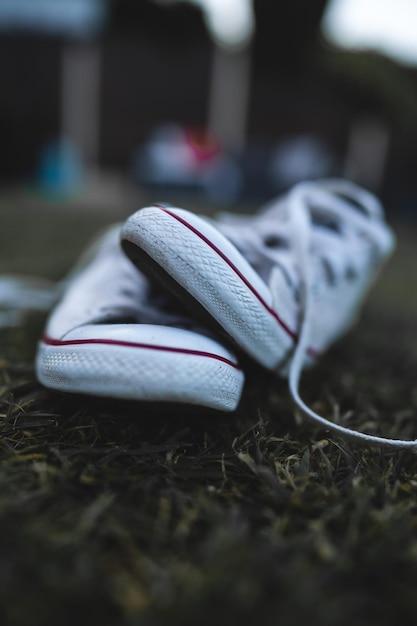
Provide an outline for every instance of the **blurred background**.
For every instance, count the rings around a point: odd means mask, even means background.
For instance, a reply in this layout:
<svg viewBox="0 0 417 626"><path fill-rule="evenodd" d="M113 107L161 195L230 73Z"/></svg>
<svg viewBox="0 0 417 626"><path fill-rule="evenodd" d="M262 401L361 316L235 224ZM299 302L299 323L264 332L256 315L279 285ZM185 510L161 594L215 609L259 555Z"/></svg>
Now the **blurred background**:
<svg viewBox="0 0 417 626"><path fill-rule="evenodd" d="M53 202L95 207L136 208L149 197L241 207L255 205L302 179L342 175L378 193L391 215L410 218L417 216L417 3L413 0L177 0L0 0L0 183L3 197L12 194L27 202Z"/></svg>

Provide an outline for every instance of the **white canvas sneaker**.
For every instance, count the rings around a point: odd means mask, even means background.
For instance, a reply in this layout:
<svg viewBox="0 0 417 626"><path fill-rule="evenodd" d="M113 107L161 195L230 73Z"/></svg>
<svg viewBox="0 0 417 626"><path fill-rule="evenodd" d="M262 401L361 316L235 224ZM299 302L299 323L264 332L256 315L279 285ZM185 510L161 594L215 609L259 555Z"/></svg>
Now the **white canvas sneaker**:
<svg viewBox="0 0 417 626"><path fill-rule="evenodd" d="M189 303L207 320L207 314L228 333L235 343L261 365L289 377L290 391L297 405L305 415L327 427L346 435L377 443L406 446L417 443L391 440L355 432L330 422L309 409L300 398L298 390L301 371L304 366L312 363L356 321L361 304L381 265L394 248L394 236L384 220L382 206L372 194L347 181L330 180L298 184L286 196L272 202L256 216L221 215L217 220L209 220L182 209L162 206L148 206L130 217L122 228L122 246L131 259L164 282L166 286Z"/></svg>
<svg viewBox="0 0 417 626"><path fill-rule="evenodd" d="M120 226L113 228L97 241L65 283L65 290L61 300L49 316L44 335L39 343L36 360L37 377L42 384L56 390L123 399L188 403L226 411L233 411L239 402L244 378L243 373L234 355L202 330L195 321L185 315L163 294L159 293L124 255L119 242Z"/></svg>

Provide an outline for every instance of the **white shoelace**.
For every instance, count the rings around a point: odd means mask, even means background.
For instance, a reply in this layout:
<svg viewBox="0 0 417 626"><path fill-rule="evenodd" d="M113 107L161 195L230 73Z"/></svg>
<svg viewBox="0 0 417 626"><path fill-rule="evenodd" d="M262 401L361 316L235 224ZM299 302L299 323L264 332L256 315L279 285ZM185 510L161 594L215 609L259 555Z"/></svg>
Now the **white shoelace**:
<svg viewBox="0 0 417 626"><path fill-rule="evenodd" d="M60 284L35 277L15 275L10 275L0 276L0 328L9 328L16 327L22 324L27 313L36 311L45 312L50 310L58 300L62 292Z"/></svg>
<svg viewBox="0 0 417 626"><path fill-rule="evenodd" d="M298 260L301 276L301 302L302 317L297 344L289 368L289 388L293 400L303 416L312 421L345 437L366 443L399 448L417 448L417 440L411 440L393 439L365 433L351 429L330 421L314 411L301 399L299 391L301 376L310 339L309 328L309 322L311 315L312 298L310 265L309 252L313 226L310 218L307 201L312 199L321 202L328 202L328 197L323 196L317 188L310 188L306 185L295 188L291 198L291 225L294 235L294 251ZM360 198L362 206L368 210L368 216L362 215L353 209L350 213L344 203L339 205L336 199L332 198L332 210L335 214L343 212L343 219L347 218L363 229L372 228L372 224L369 217L378 215L379 211L372 196L363 193ZM388 244L384 239L383 231L372 229L372 237L379 237L383 246ZM360 191L356 187L345 184L346 191L357 195Z"/></svg>

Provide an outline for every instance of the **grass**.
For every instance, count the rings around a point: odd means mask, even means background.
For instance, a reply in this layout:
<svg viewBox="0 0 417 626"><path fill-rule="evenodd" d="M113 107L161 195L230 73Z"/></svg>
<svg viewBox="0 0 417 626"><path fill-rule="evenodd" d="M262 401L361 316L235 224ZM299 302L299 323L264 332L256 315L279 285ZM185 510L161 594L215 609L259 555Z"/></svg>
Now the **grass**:
<svg viewBox="0 0 417 626"><path fill-rule="evenodd" d="M2 625L53 625L147 626L263 624L359 625L405 623L415 618L417 607L417 458L414 453L359 447L295 419L285 383L259 371L251 372L240 407L232 416L195 408L110 402L49 392L36 383L32 359L45 317L34 313L21 327L0 331L0 619ZM417 368L415 264L415 227L398 225L400 247L371 296L360 325L332 350L303 380L303 395L314 407L345 424L390 436L417 438ZM39 273L55 278L61 276L97 228L124 215L60 211L42 206L30 211L5 202L1 207L0 270Z"/></svg>

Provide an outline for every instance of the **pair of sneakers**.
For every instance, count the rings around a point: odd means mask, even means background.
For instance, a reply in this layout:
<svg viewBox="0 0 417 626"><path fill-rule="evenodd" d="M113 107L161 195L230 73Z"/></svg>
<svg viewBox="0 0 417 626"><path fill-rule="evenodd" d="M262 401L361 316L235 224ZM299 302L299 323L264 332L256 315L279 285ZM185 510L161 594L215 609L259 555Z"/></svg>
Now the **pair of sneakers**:
<svg viewBox="0 0 417 626"><path fill-rule="evenodd" d="M327 428L372 443L411 447L417 443L383 438L353 431L331 422L311 410L299 396L299 382L303 367L312 363L356 321L361 304L380 267L393 249L394 237L385 222L381 205L372 194L347 181L329 180L298 184L283 197L279 197L253 216L224 213L212 220L172 206L153 205L139 210L120 225L111 228L95 242L69 278L61 300L49 316L44 335L39 344L36 362L37 377L43 385L57 390L136 400L184 402L232 412L239 403L244 382L245 357L288 379L290 392L301 413Z"/></svg>

